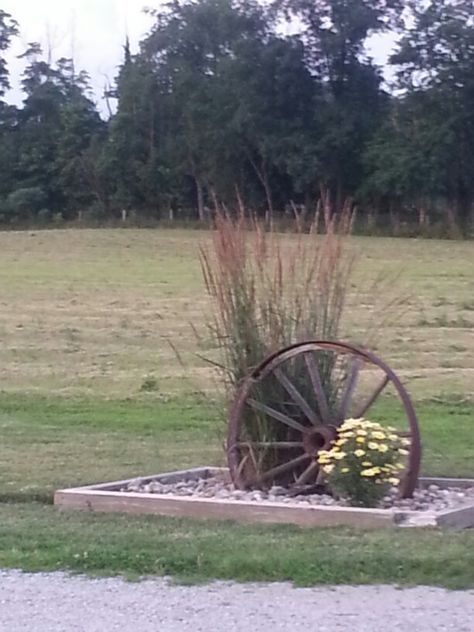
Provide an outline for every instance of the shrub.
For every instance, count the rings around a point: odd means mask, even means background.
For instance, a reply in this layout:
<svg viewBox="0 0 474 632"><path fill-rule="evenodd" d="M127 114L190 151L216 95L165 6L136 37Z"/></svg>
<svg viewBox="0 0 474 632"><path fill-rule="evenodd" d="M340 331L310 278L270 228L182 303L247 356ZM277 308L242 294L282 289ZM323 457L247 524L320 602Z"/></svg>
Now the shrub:
<svg viewBox="0 0 474 632"><path fill-rule="evenodd" d="M376 506L387 492L391 486L399 484L399 473L405 466L401 461L401 457L409 452L405 449L409 441L398 436L393 428L381 426L380 424L361 419L348 419L340 426L337 437L330 450L320 451L318 455L318 461L327 477L330 488L338 495L349 500L350 504L369 507Z"/></svg>
<svg viewBox="0 0 474 632"><path fill-rule="evenodd" d="M11 215L23 219L34 216L45 206L46 196L42 188L38 187L24 187L16 190L9 194L6 203L6 205Z"/></svg>
<svg viewBox="0 0 474 632"><path fill-rule="evenodd" d="M145 377L140 387L140 391L147 392L159 391L159 386L158 382L156 378L152 376L149 376Z"/></svg>

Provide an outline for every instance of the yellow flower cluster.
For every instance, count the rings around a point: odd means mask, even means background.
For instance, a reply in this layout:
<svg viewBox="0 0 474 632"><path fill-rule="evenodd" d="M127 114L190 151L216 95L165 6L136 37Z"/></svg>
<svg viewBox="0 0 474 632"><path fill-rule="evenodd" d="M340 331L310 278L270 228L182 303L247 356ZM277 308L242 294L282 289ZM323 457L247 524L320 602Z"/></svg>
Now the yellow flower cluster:
<svg viewBox="0 0 474 632"><path fill-rule="evenodd" d="M347 419L339 429L338 436L329 450L319 451L317 460L326 474L331 474L336 470L338 474L357 474L365 479L378 479L374 482L396 484L400 482L396 472L405 468L404 464L399 461L400 457L408 454L407 448L410 442L396 434L396 430L390 427L384 427L379 424L363 419Z"/></svg>

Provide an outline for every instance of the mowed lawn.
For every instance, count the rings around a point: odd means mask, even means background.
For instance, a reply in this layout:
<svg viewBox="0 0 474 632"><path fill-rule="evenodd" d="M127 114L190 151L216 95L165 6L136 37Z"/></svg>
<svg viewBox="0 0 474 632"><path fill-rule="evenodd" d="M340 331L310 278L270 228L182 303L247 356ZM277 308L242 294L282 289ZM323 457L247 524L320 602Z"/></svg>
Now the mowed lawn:
<svg viewBox="0 0 474 632"><path fill-rule="evenodd" d="M67 568L92 572L163 573L190 578L287 579L305 583L388 581L433 583L463 587L474 584L474 533L394 532L385 535L345 530L300 530L287 528L262 528L148 518L123 518L59 513L50 504L54 488L141 475L184 466L224 462L225 417L216 373L203 358L215 356L205 324L209 311L200 273L198 246L210 238L205 231L119 230L62 230L0 233L0 565L27 568ZM474 243L466 242L354 238L350 244L358 259L343 338L362 343L369 339L372 347L401 374L415 401L424 440L424 471L431 474L474 475ZM376 410L377 417L397 424L401 411L389 397ZM404 296L402 308L383 310L396 297ZM382 323L382 312L387 321L373 337L374 324Z"/></svg>
<svg viewBox="0 0 474 632"><path fill-rule="evenodd" d="M209 239L205 231L137 230L56 230L0 233L0 330L1 350L0 379L4 391L91 396L136 396L152 376L160 393L180 392L209 385L210 367L195 354L209 355L207 330L203 324L208 308L198 258L198 247ZM470 394L474 387L474 242L467 242L364 238L354 238L350 246L358 258L343 337L366 344L375 326L385 320L385 327L377 332L374 342L381 356L408 378L411 391L420 396L454 393ZM391 300L406 296L403 307L390 308ZM295 237L285 236L281 239L289 241Z"/></svg>

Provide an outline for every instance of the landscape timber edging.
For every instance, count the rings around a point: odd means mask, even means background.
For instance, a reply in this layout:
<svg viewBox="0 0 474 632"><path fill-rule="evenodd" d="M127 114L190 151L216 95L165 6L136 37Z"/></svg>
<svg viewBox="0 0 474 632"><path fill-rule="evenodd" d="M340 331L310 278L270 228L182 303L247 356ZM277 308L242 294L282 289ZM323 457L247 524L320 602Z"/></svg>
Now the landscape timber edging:
<svg viewBox="0 0 474 632"><path fill-rule="evenodd" d="M248 523L291 524L303 527L334 526L349 526L365 528L378 528L400 526L414 527L435 526L461 529L474 526L474 503L442 511L424 512L409 510L375 509L352 507L307 505L294 505L278 502L265 502L198 497L185 497L177 495L120 491L127 484L138 481L146 483L152 480L169 483L227 473L227 468L199 467L118 481L58 490L54 496L54 504L60 508L85 510L101 512L116 512L140 514L152 514L173 517L232 521ZM435 484L441 487L474 485L474 479L420 478L420 486Z"/></svg>

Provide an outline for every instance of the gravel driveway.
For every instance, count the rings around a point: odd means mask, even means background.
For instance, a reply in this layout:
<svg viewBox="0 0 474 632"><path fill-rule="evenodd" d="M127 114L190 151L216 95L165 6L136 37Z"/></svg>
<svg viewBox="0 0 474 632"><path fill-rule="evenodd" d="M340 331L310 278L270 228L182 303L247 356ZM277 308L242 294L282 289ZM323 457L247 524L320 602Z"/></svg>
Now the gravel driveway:
<svg viewBox="0 0 474 632"><path fill-rule="evenodd" d="M14 571L0 571L0 632L189 632L314 632L386 632L402 630L406 632L432 632L450 630L457 632L474 632L474 591L452 592L434 588L422 587L403 589L387 586L374 586L294 589L289 584L245 584L215 583L203 586L175 586L161 579L130 583L117 579L92 579L62 574L24 574Z"/></svg>

